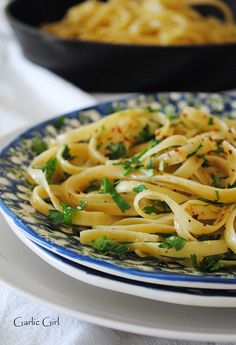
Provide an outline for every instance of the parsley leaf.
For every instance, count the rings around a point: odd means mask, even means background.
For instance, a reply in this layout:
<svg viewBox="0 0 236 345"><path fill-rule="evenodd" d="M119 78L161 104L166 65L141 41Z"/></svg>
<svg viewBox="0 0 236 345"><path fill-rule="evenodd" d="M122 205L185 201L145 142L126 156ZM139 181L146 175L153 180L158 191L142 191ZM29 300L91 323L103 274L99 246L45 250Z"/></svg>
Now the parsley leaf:
<svg viewBox="0 0 236 345"><path fill-rule="evenodd" d="M191 153L190 152L187 156L187 158L189 158L195 155L203 145L201 144L199 144L195 150Z"/></svg>
<svg viewBox="0 0 236 345"><path fill-rule="evenodd" d="M93 241L92 242L92 248L98 252L105 254L111 253L112 254L121 255L128 251L128 247L127 244L122 243L120 244L114 240L110 239L109 240L106 236L102 236Z"/></svg>
<svg viewBox="0 0 236 345"><path fill-rule="evenodd" d="M212 178L213 182L212 181L212 186L217 188L221 188L221 179L223 179L219 176L215 175L212 174Z"/></svg>
<svg viewBox="0 0 236 345"><path fill-rule="evenodd" d="M147 190L146 186L143 184L142 184L138 185L138 186L133 188L133 191L137 193L139 193L145 190Z"/></svg>
<svg viewBox="0 0 236 345"><path fill-rule="evenodd" d="M32 141L32 143L31 147L32 151L36 153L37 154L39 154L43 152L48 149L48 147L47 143L42 140L38 138L34 138Z"/></svg>
<svg viewBox="0 0 236 345"><path fill-rule="evenodd" d="M216 201L219 201L220 199L220 195L218 191L215 191L216 197Z"/></svg>
<svg viewBox="0 0 236 345"><path fill-rule="evenodd" d="M126 177L133 169L137 170L143 167L143 165L140 160L136 157L132 157L132 159L130 160L126 160L122 162L114 163L114 165L122 165L124 166L124 170L123 173Z"/></svg>
<svg viewBox="0 0 236 345"><path fill-rule="evenodd" d="M56 225L63 224L64 220L64 214L57 210L49 210L48 216L51 223Z"/></svg>
<svg viewBox="0 0 236 345"><path fill-rule="evenodd" d="M53 124L55 128L59 129L63 126L65 118L65 116L60 116L62 117L57 118L54 122Z"/></svg>
<svg viewBox="0 0 236 345"><path fill-rule="evenodd" d="M154 137L151 141L150 146L150 148L152 148L159 144L159 143L162 141L155 138Z"/></svg>
<svg viewBox="0 0 236 345"><path fill-rule="evenodd" d="M185 246L186 242L186 240L178 236L169 236L171 237L166 238L164 242L163 242L158 246L161 248L166 248L170 249L171 248L175 248L176 250L177 251L181 249Z"/></svg>
<svg viewBox="0 0 236 345"><path fill-rule="evenodd" d="M209 125L214 125L214 118L213 117L209 117L208 124Z"/></svg>
<svg viewBox="0 0 236 345"><path fill-rule="evenodd" d="M127 252L128 251L128 247L127 244L122 243L120 244L114 249L114 253L117 255L121 255Z"/></svg>
<svg viewBox="0 0 236 345"><path fill-rule="evenodd" d="M107 147L107 149L111 152L107 154L110 159L119 159L119 158L127 156L127 151L125 146L124 143L114 144L110 143Z"/></svg>
<svg viewBox="0 0 236 345"><path fill-rule="evenodd" d="M149 214L154 214L169 213L170 211L170 209L168 205L165 201L156 200L152 205L148 205L143 208L144 213ZM157 206L161 208L161 210L157 208Z"/></svg>
<svg viewBox="0 0 236 345"><path fill-rule="evenodd" d="M217 153L224 153L224 148L222 146L218 146L216 150L214 151Z"/></svg>
<svg viewBox="0 0 236 345"><path fill-rule="evenodd" d="M61 203L62 208L62 212L61 212L57 210L49 210L49 214L48 215L49 219L52 223L57 225L62 224L68 225L68 226L72 225L72 222L74 214L78 211L82 210L86 207L87 203L87 201L85 200L81 200L78 207L76 208L62 202Z"/></svg>
<svg viewBox="0 0 236 345"><path fill-rule="evenodd" d="M148 205L143 208L144 213L149 214L158 214L163 213L154 206L152 205Z"/></svg>
<svg viewBox="0 0 236 345"><path fill-rule="evenodd" d="M71 225L72 223L72 218L74 214L77 210L78 209L74 208L73 207L62 202L61 203L61 207L62 205L64 220L63 218L63 223L67 225Z"/></svg>
<svg viewBox="0 0 236 345"><path fill-rule="evenodd" d="M122 212L124 212L130 208L130 206L125 200L116 190L109 180L107 178L103 178L101 181L101 192L110 194L114 202L115 202Z"/></svg>
<svg viewBox="0 0 236 345"><path fill-rule="evenodd" d="M49 160L42 169L45 173L46 177L48 183L51 184L52 182L53 176L56 170L57 164L57 159L55 158L50 160Z"/></svg>
<svg viewBox="0 0 236 345"><path fill-rule="evenodd" d="M143 143L148 141L154 137L154 133L153 135L150 131L150 127L147 123L143 128L138 134L137 144L138 143Z"/></svg>
<svg viewBox="0 0 236 345"><path fill-rule="evenodd" d="M88 202L87 200L80 200L80 202L77 208L79 210L84 210Z"/></svg>
<svg viewBox="0 0 236 345"><path fill-rule="evenodd" d="M69 161L74 159L75 157L76 156L71 156L70 151L68 145L64 145L64 148L62 152L62 156L65 160L69 160Z"/></svg>
<svg viewBox="0 0 236 345"><path fill-rule="evenodd" d="M215 272L219 270L223 267L223 264L219 262L219 257L217 256L208 256L204 257L202 261L199 263L198 264L196 254L192 255L191 254L191 258L192 264L194 267L195 268L202 272Z"/></svg>

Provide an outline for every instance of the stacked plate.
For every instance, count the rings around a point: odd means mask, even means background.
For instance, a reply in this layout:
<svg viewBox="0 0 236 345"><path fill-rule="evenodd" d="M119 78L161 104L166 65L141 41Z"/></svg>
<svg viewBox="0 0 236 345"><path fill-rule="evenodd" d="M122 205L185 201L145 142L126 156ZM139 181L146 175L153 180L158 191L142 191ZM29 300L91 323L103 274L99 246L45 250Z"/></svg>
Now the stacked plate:
<svg viewBox="0 0 236 345"><path fill-rule="evenodd" d="M171 320L177 309L181 314L181 310L196 322L191 324L190 331L175 332L174 337L193 339L202 339L198 334L204 335L204 331L199 327L204 315L208 314L204 321L207 326L210 317L215 320L214 327L210 324L211 331L203 340L236 340L236 332L227 332L231 335L227 338L223 331L218 329L219 324L225 325L234 314L234 310L223 309L236 307L236 272L202 273L188 267L172 266L160 267L157 261L146 258L136 258L129 254L121 259L98 253L91 248L80 243L75 229L65 226L57 226L50 224L47 217L35 211L30 204L29 199L32 188L26 177L26 167L32 158L31 144L33 137L54 137L59 134L53 125L55 118L27 130L15 138L11 138L13 141L2 149L0 160L0 180L1 210L4 217L17 236L38 256L55 268L65 273L59 279L75 284L68 276L75 278L80 290L82 282L95 286L94 293L103 294L102 302L108 294L108 290L112 290L110 302L115 304L119 301L125 300L129 297L131 301L135 299L136 307L134 313L145 311L145 303L150 307L150 315L154 315L152 308L156 306L155 313L165 316L165 305L155 301L174 303L166 308L168 315L162 326L158 325L153 331L138 322L135 328L130 327L129 321L125 319L126 328L119 323L107 324L105 320L103 324L116 328L125 329L145 334L165 336L163 331L169 322L171 328ZM215 114L227 113L232 116L236 116L236 98L225 94L179 93L163 93L161 94L135 95L130 98L101 104L64 115L64 127L59 130L64 131L76 127L80 123L93 121L110 113L112 109L154 105L166 112L182 110L186 105L193 105ZM202 307L222 307L220 313L215 313L213 309L207 309ZM131 318L136 316L130 314L130 305L122 304ZM9 241L6 235L1 242L1 251L5 257L3 241ZM44 275L45 265L41 261L42 269L39 274ZM197 306L202 308L183 307L179 305ZM58 306L62 302L58 292ZM167 330L166 337L173 337ZM94 299L88 292L88 299ZM178 322L175 318L175 325L178 329ZM69 293L64 290L64 297ZM92 322L99 322L92 318ZM139 309L139 304L144 309Z"/></svg>

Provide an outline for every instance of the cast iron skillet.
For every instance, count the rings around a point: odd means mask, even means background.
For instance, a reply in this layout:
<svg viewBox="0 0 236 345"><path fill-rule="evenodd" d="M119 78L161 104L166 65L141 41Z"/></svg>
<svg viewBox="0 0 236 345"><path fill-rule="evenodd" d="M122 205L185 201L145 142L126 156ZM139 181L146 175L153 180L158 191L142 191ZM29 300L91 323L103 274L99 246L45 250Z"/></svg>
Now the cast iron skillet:
<svg viewBox="0 0 236 345"><path fill-rule="evenodd" d="M171 46L165 47L148 45L144 46L132 45L99 43L86 41L57 39L38 30L41 23L60 20L68 8L81 1L69 0L13 0L6 6L6 14L26 57L30 60L52 71L88 91L101 92L166 91L170 90L183 91L217 91L236 88L236 44L228 44L189 46ZM236 13L235 0L228 1Z"/></svg>

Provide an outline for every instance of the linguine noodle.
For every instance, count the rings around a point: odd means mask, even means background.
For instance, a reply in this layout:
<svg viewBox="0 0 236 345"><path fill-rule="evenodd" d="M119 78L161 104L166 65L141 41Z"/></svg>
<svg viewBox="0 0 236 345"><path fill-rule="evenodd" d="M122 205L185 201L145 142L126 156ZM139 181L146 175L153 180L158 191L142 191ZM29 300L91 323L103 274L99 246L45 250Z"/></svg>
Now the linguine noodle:
<svg viewBox="0 0 236 345"><path fill-rule="evenodd" d="M234 265L236 256L236 236L235 229L236 207L236 121L220 118L191 107L186 107L178 116L166 115L152 109L136 108L116 112L95 122L59 135L50 147L33 159L28 169L31 182L35 184L31 197L31 203L36 210L48 216L54 224L76 225L80 227L80 242L106 254L121 254L125 251L133 251L140 257L149 256L159 258L162 262L176 261L184 265L194 265L197 269L215 271L224 266Z"/></svg>
<svg viewBox="0 0 236 345"><path fill-rule="evenodd" d="M231 9L222 0L109 0L105 2L96 0L87 0L69 9L62 20L54 23L49 23L42 26L42 30L57 37L65 39L77 39L115 43L136 44L167 45L196 44L219 43L229 43L236 42L236 26ZM221 11L224 16L224 21L220 20L213 16L204 16L192 6L197 5L205 5L215 7Z"/></svg>

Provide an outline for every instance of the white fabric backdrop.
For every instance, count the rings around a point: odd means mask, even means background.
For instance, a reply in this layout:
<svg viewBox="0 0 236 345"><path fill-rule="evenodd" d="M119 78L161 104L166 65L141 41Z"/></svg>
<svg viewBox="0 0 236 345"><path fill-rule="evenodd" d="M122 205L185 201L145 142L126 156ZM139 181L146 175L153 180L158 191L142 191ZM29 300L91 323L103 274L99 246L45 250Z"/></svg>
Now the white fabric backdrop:
<svg viewBox="0 0 236 345"><path fill-rule="evenodd" d="M60 78L26 61L21 55L4 20L1 8L6 0L0 0L0 125L0 135L38 120L88 105L94 102L93 98ZM56 344L71 345L129 345L133 344L138 345L196 345L201 343L167 340L140 336L112 330L86 323L61 313L45 305L23 297L10 288L0 285L0 345L52 345ZM13 320L17 315L21 315L27 320L33 316L40 319L46 315L55 319L59 316L61 326L48 328L38 327L31 327L17 328L13 326ZM111 96L104 95L98 99L106 99Z"/></svg>

